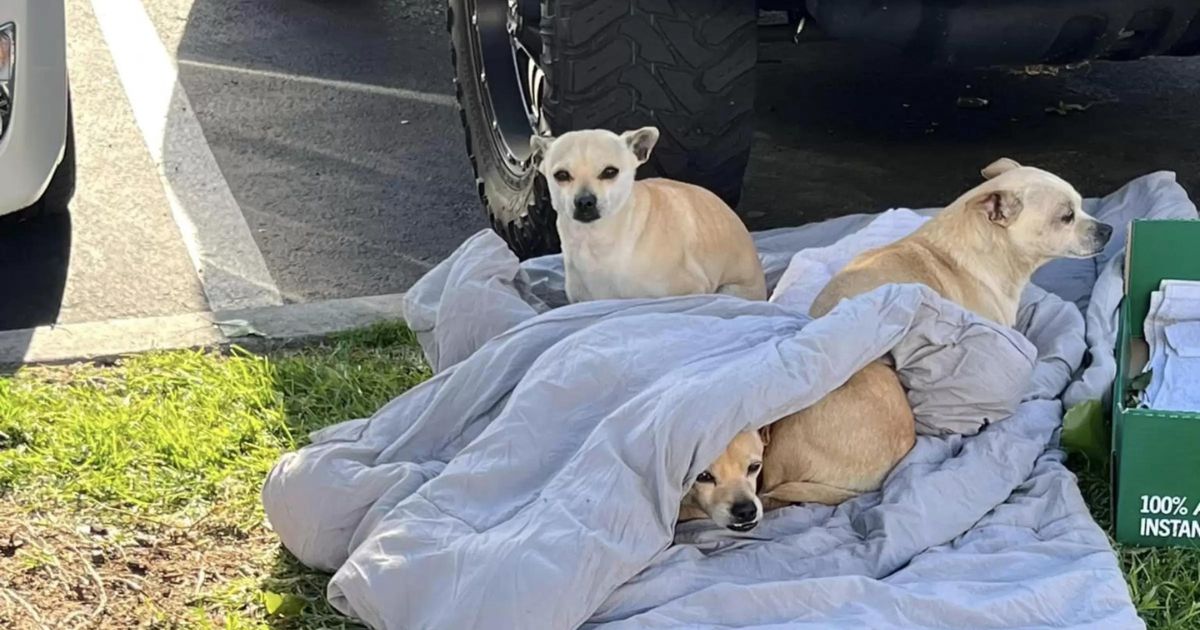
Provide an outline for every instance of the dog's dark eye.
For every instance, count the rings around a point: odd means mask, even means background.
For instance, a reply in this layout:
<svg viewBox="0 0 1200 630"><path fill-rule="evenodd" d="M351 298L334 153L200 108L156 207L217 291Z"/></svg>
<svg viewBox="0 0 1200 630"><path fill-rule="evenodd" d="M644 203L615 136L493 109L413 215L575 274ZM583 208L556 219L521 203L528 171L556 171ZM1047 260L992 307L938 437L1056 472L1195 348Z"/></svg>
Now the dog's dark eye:
<svg viewBox="0 0 1200 630"><path fill-rule="evenodd" d="M701 483L715 483L715 479L710 472L705 471L697 475L696 482Z"/></svg>
<svg viewBox="0 0 1200 630"><path fill-rule="evenodd" d="M1073 212L1069 213L1060 217L1061 222L1065 224L1070 224L1074 222L1075 216Z"/></svg>
<svg viewBox="0 0 1200 630"><path fill-rule="evenodd" d="M554 180L561 182L569 182L572 178L569 172L565 170L558 170L553 174Z"/></svg>
<svg viewBox="0 0 1200 630"><path fill-rule="evenodd" d="M599 178L604 180L616 178L619 173L618 169L610 166L606 168L600 173Z"/></svg>
<svg viewBox="0 0 1200 630"><path fill-rule="evenodd" d="M749 465L747 470L748 474L752 475L758 473L761 469L762 465L761 462L754 462Z"/></svg>

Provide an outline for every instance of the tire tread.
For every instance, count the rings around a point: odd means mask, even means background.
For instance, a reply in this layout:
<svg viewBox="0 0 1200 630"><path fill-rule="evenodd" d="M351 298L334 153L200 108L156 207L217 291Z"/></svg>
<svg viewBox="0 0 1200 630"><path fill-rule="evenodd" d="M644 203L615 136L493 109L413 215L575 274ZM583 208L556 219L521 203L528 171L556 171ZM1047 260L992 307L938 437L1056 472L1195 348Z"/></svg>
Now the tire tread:
<svg viewBox="0 0 1200 630"><path fill-rule="evenodd" d="M542 23L544 64L550 85L546 98L546 116L554 132L597 127L620 131L653 122L663 133L643 174L671 177L707 187L734 206L738 199L751 144L757 11L753 0L625 0L618 2L587 0L546 0Z"/></svg>
<svg viewBox="0 0 1200 630"><path fill-rule="evenodd" d="M733 206L738 201L752 138L757 9L754 0L542 0L542 65L549 85L543 108L550 127L556 134L576 129L605 128L618 132L654 123L661 130L660 140L640 175L669 177L705 186ZM516 179L499 171L483 117L476 88L459 79L473 76L467 16L459 14L467 5L465 0L448 0L447 27L451 41L451 61L455 71L455 89L469 157L490 223L519 257L525 258L559 251L558 233L544 177L531 173Z"/></svg>

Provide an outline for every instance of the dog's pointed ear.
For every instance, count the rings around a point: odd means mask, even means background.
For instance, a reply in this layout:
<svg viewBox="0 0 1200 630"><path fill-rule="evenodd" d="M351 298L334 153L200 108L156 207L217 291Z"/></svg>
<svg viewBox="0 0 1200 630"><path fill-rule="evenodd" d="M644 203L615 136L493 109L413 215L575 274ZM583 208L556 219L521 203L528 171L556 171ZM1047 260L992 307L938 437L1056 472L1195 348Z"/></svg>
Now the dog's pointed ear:
<svg viewBox="0 0 1200 630"><path fill-rule="evenodd" d="M540 164L551 144L555 141L555 137L539 135L534 134L530 139L531 159L534 165Z"/></svg>
<svg viewBox="0 0 1200 630"><path fill-rule="evenodd" d="M652 126L648 126L635 130L624 132L621 137L636 157L639 164L645 163L648 159L650 154L658 139L660 134L658 129Z"/></svg>
<svg viewBox="0 0 1200 630"><path fill-rule="evenodd" d="M1003 227L1009 227L1022 209L1022 203L1019 197L1014 192L1006 190L996 190L977 196L967 204L972 210L983 213L990 221Z"/></svg>
<svg viewBox="0 0 1200 630"><path fill-rule="evenodd" d="M982 169L980 174L986 179L992 179L1004 173L1017 168L1021 168L1021 164L1007 157L1002 157Z"/></svg>
<svg viewBox="0 0 1200 630"><path fill-rule="evenodd" d="M758 433L761 440L764 446L769 444L771 435L770 432L770 423L758 429Z"/></svg>

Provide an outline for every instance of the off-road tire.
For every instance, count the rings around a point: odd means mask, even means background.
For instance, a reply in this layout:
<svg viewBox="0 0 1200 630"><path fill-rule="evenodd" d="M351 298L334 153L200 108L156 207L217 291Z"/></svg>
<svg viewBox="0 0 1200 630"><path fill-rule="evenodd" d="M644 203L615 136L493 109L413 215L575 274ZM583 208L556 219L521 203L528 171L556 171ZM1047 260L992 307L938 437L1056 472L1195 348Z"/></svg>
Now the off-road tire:
<svg viewBox="0 0 1200 630"><path fill-rule="evenodd" d="M549 81L544 113L554 133L577 129L602 128L621 131L654 124L662 134L641 176L661 176L694 183L713 191L733 207L738 201L753 139L754 71L757 55L757 12L755 0L544 0L542 65Z"/></svg>
<svg viewBox="0 0 1200 630"><path fill-rule="evenodd" d="M542 66L549 84L542 111L554 134L578 129L603 128L619 131L650 125L660 128L661 138L640 175L669 177L707 187L731 205L737 204L752 139L757 12L754 0L542 0ZM449 0L448 19L460 115L481 199L493 227L522 259L559 250L555 219L544 179L531 167L516 175L504 165L496 146L473 65L465 0Z"/></svg>
<svg viewBox="0 0 1200 630"><path fill-rule="evenodd" d="M471 20L465 0L448 0L447 25L451 42L451 61L454 68L456 95L469 158L476 177L477 191L492 227L519 257L523 259L559 251L560 246L555 222L555 216L544 180L532 166L514 174L506 165L490 128L492 123L487 116L482 89L474 79L480 71L476 65L470 37Z"/></svg>

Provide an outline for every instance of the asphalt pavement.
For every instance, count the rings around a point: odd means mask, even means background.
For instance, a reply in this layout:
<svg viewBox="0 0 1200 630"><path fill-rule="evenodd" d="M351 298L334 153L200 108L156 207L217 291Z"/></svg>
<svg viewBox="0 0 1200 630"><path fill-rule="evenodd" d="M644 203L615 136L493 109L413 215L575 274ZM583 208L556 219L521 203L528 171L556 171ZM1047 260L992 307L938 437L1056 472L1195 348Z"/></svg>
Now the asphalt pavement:
<svg viewBox="0 0 1200 630"><path fill-rule="evenodd" d="M180 174L169 169L177 152L198 190L227 191L283 302L300 303L401 292L465 238L484 226L455 108L443 9L437 0L141 0L157 41L178 67L175 99L187 94L171 115L199 123L201 147L187 125L167 124L160 138L146 131L143 103L129 98L131 68L121 69L111 45L115 27L95 7L114 0L68 0L70 69L76 116L80 187L69 213L58 217L0 219L0 329L192 313L212 306L197 272L195 246L179 217L206 210L203 196L179 194ZM761 45L756 142L740 211L753 228L791 225L848 213L944 204L978 181L978 169L1001 155L1056 171L1089 195L1105 194L1136 175L1159 169L1176 170L1187 189L1200 191L1200 60L1158 59L1124 63L1094 63L1073 70L1027 69L956 70L909 65L885 52L839 42ZM210 156L218 168L190 170Z"/></svg>

